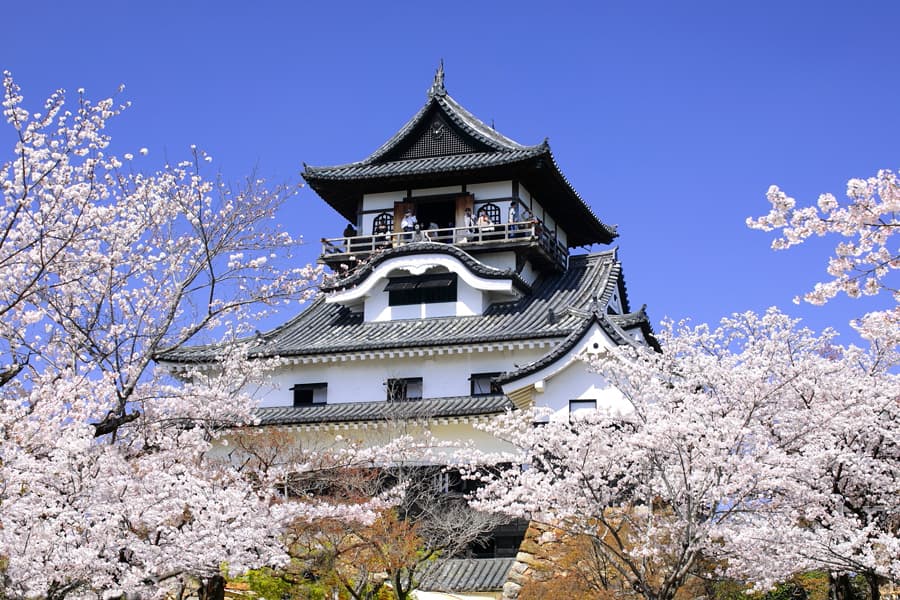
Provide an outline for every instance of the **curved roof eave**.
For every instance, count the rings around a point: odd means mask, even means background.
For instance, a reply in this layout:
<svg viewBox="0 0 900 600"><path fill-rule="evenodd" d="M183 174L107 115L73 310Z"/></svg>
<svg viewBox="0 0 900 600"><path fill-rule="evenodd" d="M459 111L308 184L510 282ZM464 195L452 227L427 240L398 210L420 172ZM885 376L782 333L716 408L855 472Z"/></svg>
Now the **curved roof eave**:
<svg viewBox="0 0 900 600"><path fill-rule="evenodd" d="M594 325L598 326L611 340L619 346L626 345L637 347L639 344L620 327L609 319L606 315L593 312L589 317L585 318L581 326L573 331L556 347L550 352L536 360L514 371L504 373L496 377L494 381L502 385L515 381L539 371L555 363L577 347ZM652 341L646 340L650 346L658 350L658 346L654 345Z"/></svg>
<svg viewBox="0 0 900 600"><path fill-rule="evenodd" d="M456 258L475 274L488 279L509 279L517 289L524 293L530 293L531 286L516 273L511 270L502 270L485 265L460 248L454 245L435 242L414 242L399 247L386 249L374 256L366 262L357 266L348 276L324 283L319 288L324 292L329 292L347 289L356 285L366 278L382 263L395 258L405 256L436 253L449 255Z"/></svg>
<svg viewBox="0 0 900 600"><path fill-rule="evenodd" d="M411 348L470 347L477 344L514 343L525 340L546 340L555 346L581 327L585 319L597 309L596 304L619 276L614 249L592 254L571 256L566 271L544 275L531 284L531 292L516 301L493 303L482 315L376 322L365 322L362 314L334 304L327 304L325 295L320 295L299 314L273 330L240 340L254 357L326 357L348 352L365 352ZM161 361L186 369L191 365L216 363L227 349L220 345L182 348L157 357ZM455 254L457 249L444 249Z"/></svg>

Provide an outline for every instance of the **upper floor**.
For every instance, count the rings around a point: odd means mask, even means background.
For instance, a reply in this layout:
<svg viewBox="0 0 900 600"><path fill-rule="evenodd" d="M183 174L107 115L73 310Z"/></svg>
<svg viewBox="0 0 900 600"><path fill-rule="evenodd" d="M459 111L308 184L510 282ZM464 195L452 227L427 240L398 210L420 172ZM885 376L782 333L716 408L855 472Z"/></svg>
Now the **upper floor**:
<svg viewBox="0 0 900 600"><path fill-rule="evenodd" d="M303 176L320 197L349 222L343 234L323 238L321 261L333 267L351 267L383 249L417 241L428 241L452 245L465 245L468 253L480 255L496 251L511 251L531 261L540 270L564 270L569 248L610 243L617 235L615 227L603 223L577 193L560 170L546 140L537 145L523 145L487 126L448 95L443 83L443 71L439 69L425 105L399 131L365 159L352 163L320 167L305 165Z"/></svg>
<svg viewBox="0 0 900 600"><path fill-rule="evenodd" d="M414 242L432 242L464 246L468 253L481 256L498 251L512 251L543 269L564 270L568 256L567 235L550 213L518 181L500 181L469 185L463 184L451 186L365 194L356 221L348 225L341 237L322 238L322 252L320 260L335 270L340 266L351 267L381 251Z"/></svg>

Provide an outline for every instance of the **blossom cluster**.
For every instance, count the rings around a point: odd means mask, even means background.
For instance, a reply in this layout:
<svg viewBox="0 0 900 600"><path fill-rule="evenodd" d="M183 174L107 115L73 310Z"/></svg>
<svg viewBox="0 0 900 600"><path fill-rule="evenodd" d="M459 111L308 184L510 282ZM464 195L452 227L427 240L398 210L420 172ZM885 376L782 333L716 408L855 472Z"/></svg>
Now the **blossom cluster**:
<svg viewBox="0 0 900 600"><path fill-rule="evenodd" d="M3 74L3 115L16 143L0 160L0 505L0 555L4 564L5 598L60 597L87 592L108 596L137 592L150 598L191 577L212 577L227 563L232 572L287 560L279 530L292 519L342 511L365 517L365 510L284 501L257 476L210 459L209 450L227 428L252 423L254 400L246 391L267 378L276 361L249 361L245 341L261 314L277 305L304 300L314 291L320 270L289 265L296 240L273 219L281 203L295 191L251 181L238 190L202 174L207 155L194 148L189 159L147 175L136 170L134 154L114 155L106 126L128 106L109 98L93 103L80 91L71 109L62 90L52 95L37 114L29 111L10 73ZM212 339L223 339L214 377L199 368L177 380L154 361L162 353Z"/></svg>
<svg viewBox="0 0 900 600"><path fill-rule="evenodd" d="M900 253L894 236L900 227L900 181L895 173L889 170L881 170L873 178L848 180L845 203L841 203L831 194L822 194L815 206L798 207L796 201L776 186L771 186L766 196L772 207L769 213L756 219L747 218L748 227L765 231L778 231L781 235L772 242L772 248L780 250L800 244L811 237L835 234L842 238L835 246L827 266L829 279L818 284L802 298L813 304L822 304L842 293L854 298L874 295L884 292L891 294L895 302L900 302L900 291L891 276L900 266ZM886 335L897 338L897 329L881 330L872 328L875 322L860 321L857 326L865 337L873 339ZM895 314L888 320L896 322L899 317Z"/></svg>
<svg viewBox="0 0 900 600"><path fill-rule="evenodd" d="M900 537L892 524L900 505L900 378L889 371L895 357L878 349L843 348L834 342L834 331L815 335L773 308L762 316L749 313L724 319L718 328L668 322L659 336L663 352L625 347L593 361L593 369L621 392L631 409L623 413L603 409L565 422L543 420L540 414L509 415L487 427L490 432L518 447L524 468L490 475L477 497L476 507L533 519L588 537L618 578L649 599L671 599L689 575L710 576L723 571L765 587L795 573L813 569L860 573L878 580L900 578Z"/></svg>

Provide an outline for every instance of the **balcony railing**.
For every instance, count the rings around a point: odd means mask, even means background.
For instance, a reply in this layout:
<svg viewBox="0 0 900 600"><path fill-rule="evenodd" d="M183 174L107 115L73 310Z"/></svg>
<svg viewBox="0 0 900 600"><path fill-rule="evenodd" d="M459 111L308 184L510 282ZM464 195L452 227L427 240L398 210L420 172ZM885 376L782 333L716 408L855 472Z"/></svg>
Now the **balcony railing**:
<svg viewBox="0 0 900 600"><path fill-rule="evenodd" d="M360 260L376 252L415 242L433 242L466 246L474 250L505 245L516 246L528 245L539 247L551 261L560 266L564 266L568 255L567 249L550 230L537 220L487 226L442 228L407 232L389 232L348 237L322 238L322 250L321 259L327 263Z"/></svg>

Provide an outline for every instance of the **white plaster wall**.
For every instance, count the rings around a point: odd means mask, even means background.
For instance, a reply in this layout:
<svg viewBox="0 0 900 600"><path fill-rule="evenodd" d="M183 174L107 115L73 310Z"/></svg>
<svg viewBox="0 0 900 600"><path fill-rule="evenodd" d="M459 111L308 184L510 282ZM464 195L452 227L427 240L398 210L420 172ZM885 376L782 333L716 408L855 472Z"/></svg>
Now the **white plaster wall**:
<svg viewBox="0 0 900 600"><path fill-rule="evenodd" d="M402 200L405 194L401 191L372 194L364 194L362 211L386 211L393 214L394 203ZM379 213L365 213L361 215L361 221L358 225L360 235L371 235L374 231L374 219Z"/></svg>
<svg viewBox="0 0 900 600"><path fill-rule="evenodd" d="M647 346L647 343L642 331L641 331L640 327L636 327L631 329L626 332L630 337L643 346Z"/></svg>
<svg viewBox="0 0 900 600"><path fill-rule="evenodd" d="M545 222L545 217L543 208L539 202L532 198L530 211L531 210L533 216L538 219Z"/></svg>
<svg viewBox="0 0 900 600"><path fill-rule="evenodd" d="M532 200L532 196L529 190L520 183L518 189L518 196L520 200L524 203L526 207L529 207Z"/></svg>
<svg viewBox="0 0 900 600"><path fill-rule="evenodd" d="M451 186L430 188L416 189L412 189L412 196L416 197L434 195L456 193L462 193L462 188L461 184L456 186Z"/></svg>
<svg viewBox="0 0 900 600"><path fill-rule="evenodd" d="M424 254L408 257L399 257L387 260L376 268L363 282L349 290L329 294L325 302L354 307L365 300L364 318L368 321L447 316L465 316L482 313L488 301L514 300L518 295L509 279L493 279L483 278L473 273L457 258L434 254ZM454 303L441 303L421 305L417 308L388 306L389 296L385 291L387 280L392 274L419 274L429 272L455 272L458 276L458 300Z"/></svg>
<svg viewBox="0 0 900 600"><path fill-rule="evenodd" d="M545 227L551 232L555 230L556 224L553 218L542 209L544 215L543 219Z"/></svg>
<svg viewBox="0 0 900 600"><path fill-rule="evenodd" d="M477 201L501 198L507 198L512 196L512 181L503 181L499 182L495 182L472 184L466 186L467 192L473 194L477 203Z"/></svg>
<svg viewBox="0 0 900 600"><path fill-rule="evenodd" d="M429 303L400 306L389 306L389 293L383 290L389 281L385 279L377 283L373 289L371 294L366 297L364 315L365 321L383 321L403 319L413 319L434 318L456 316L468 316L482 314L485 307L485 294L467 284L461 278L457 278L457 302Z"/></svg>
<svg viewBox="0 0 900 600"><path fill-rule="evenodd" d="M516 266L516 256L514 252L509 251L507 252L492 252L480 255L478 257L481 262L489 266L504 270L515 270Z"/></svg>
<svg viewBox="0 0 900 600"><path fill-rule="evenodd" d="M299 383L328 383L327 400L329 404L345 402L380 401L387 399L383 383L390 378L402 378L421 377L423 381L423 398L470 395L470 376L474 373L504 372L537 359L551 348L474 352L462 354L384 359L349 360L340 362L285 366L272 375L269 385L251 391L260 402L260 406L291 406L293 402L291 387Z"/></svg>
<svg viewBox="0 0 900 600"><path fill-rule="evenodd" d="M534 268L531 261L526 261L522 268L519 272L519 276L526 282L532 285L537 278L539 274Z"/></svg>
<svg viewBox="0 0 900 600"><path fill-rule="evenodd" d="M610 385L600 374L591 372L586 362L576 361L552 377L544 381L544 391L535 395L535 406L550 408L552 412L551 420L567 421L569 417L569 400L596 400L598 408L605 408L619 413L628 412L629 404L622 396L618 389Z"/></svg>
<svg viewBox="0 0 900 600"><path fill-rule="evenodd" d="M608 304L617 313L621 314L623 311L620 299L618 292L614 292Z"/></svg>
<svg viewBox="0 0 900 600"><path fill-rule="evenodd" d="M402 201L405 196L405 192L401 190L396 191L386 192L380 193L364 194L363 199L363 205L362 209L365 211L374 210L386 210L393 211L394 203Z"/></svg>
<svg viewBox="0 0 900 600"><path fill-rule="evenodd" d="M552 364L536 372L504 386L504 391L510 393L524 387L534 386L536 406L550 408L553 413L552 419L568 419L568 400L595 399L599 407L620 412L628 412L630 406L617 389L611 386L600 374L590 371L588 363L578 358L586 354L594 354L605 351L615 346L608 336L595 324L575 347Z"/></svg>

